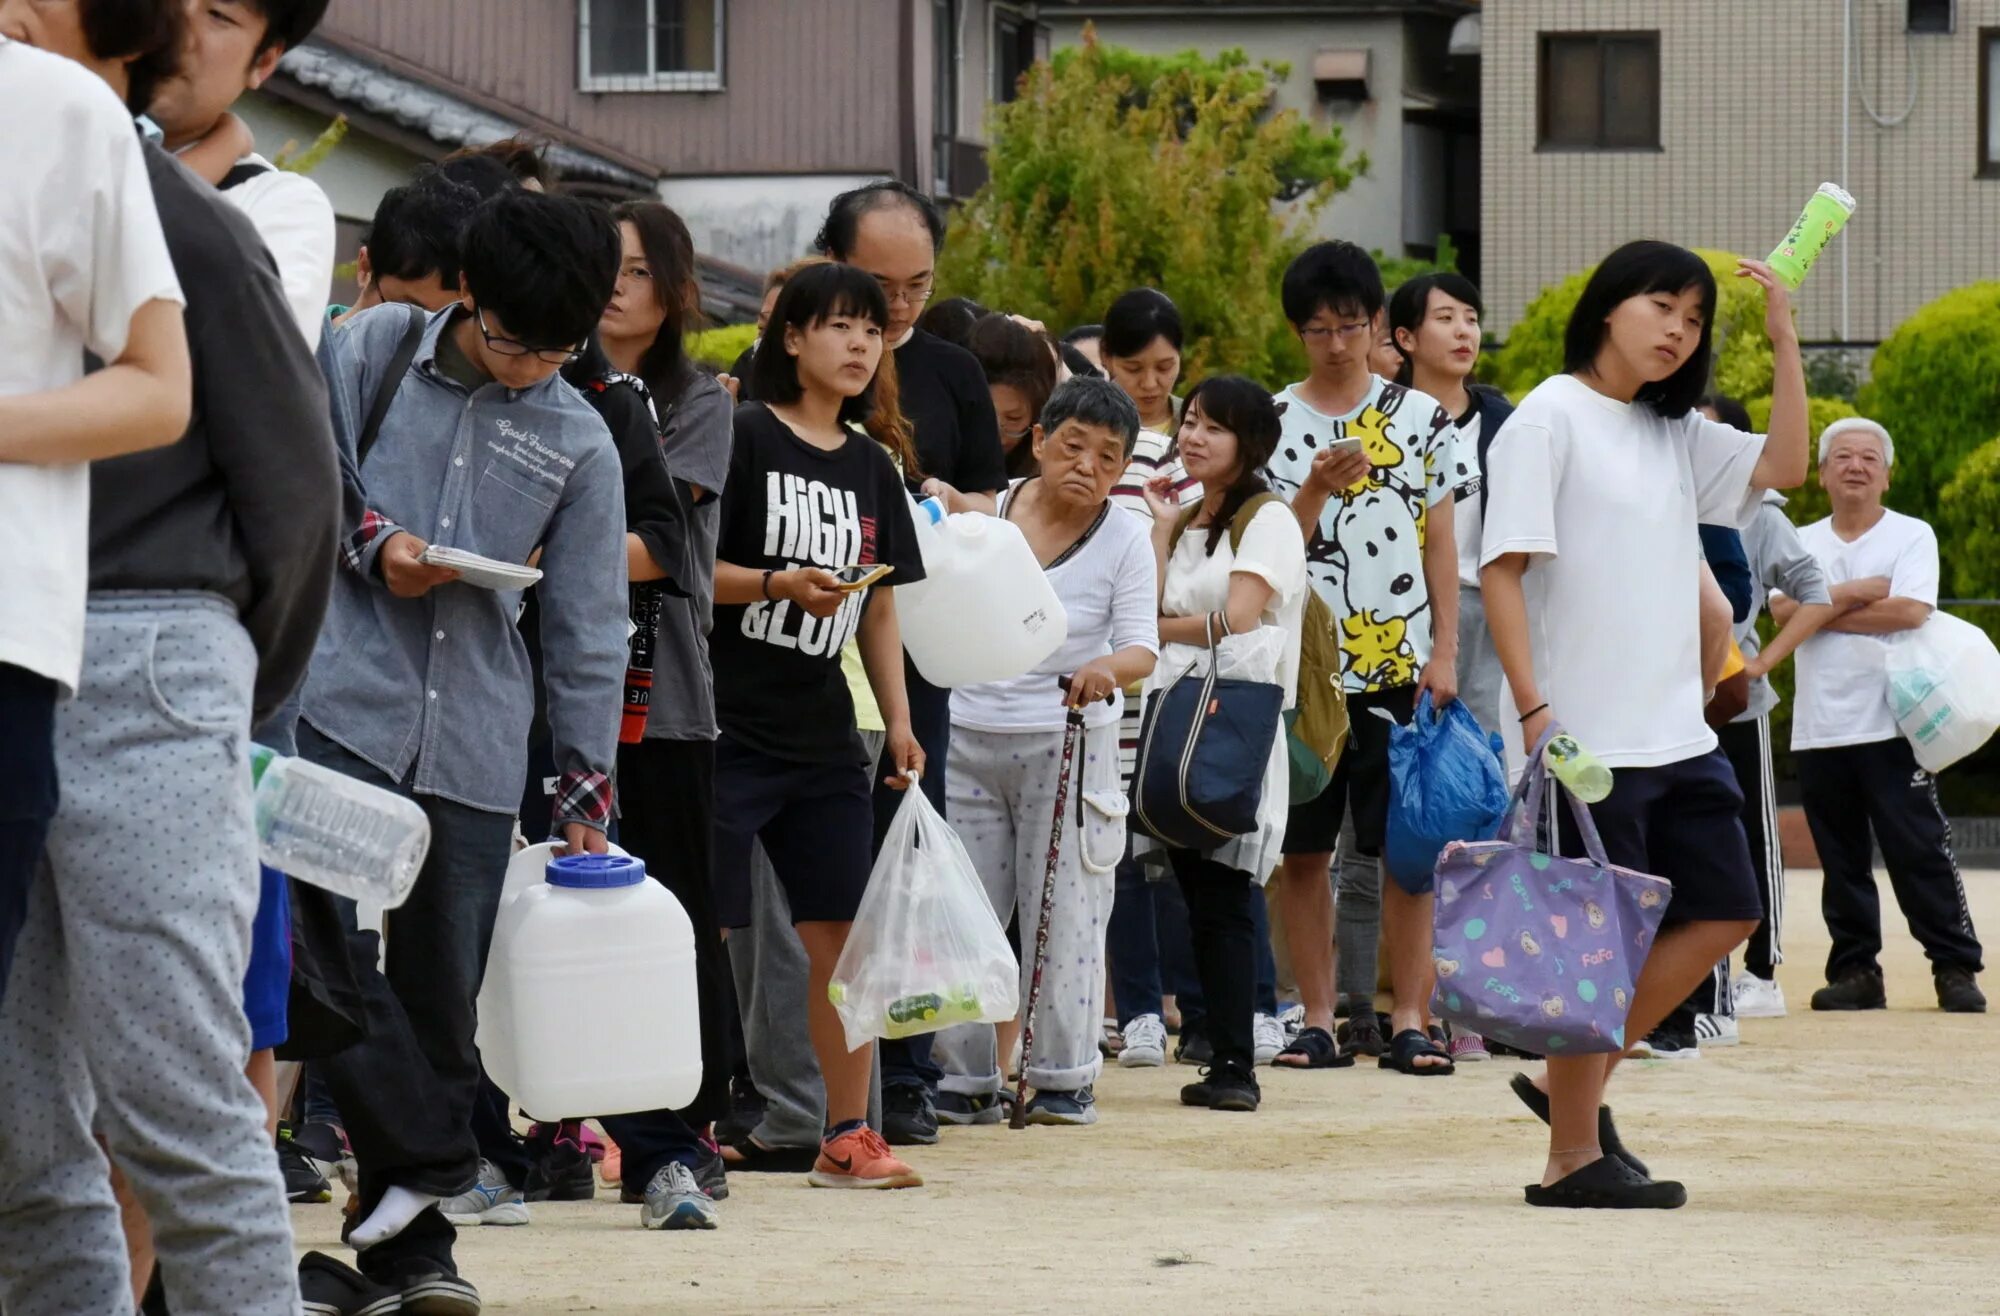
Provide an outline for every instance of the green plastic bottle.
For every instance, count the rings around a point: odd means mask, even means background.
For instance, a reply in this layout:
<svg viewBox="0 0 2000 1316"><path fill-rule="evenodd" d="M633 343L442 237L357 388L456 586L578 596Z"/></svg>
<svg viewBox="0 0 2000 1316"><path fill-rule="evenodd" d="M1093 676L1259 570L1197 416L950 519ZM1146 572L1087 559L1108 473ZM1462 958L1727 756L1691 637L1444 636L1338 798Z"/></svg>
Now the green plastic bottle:
<svg viewBox="0 0 2000 1316"><path fill-rule="evenodd" d="M1820 254L1850 218L1855 208L1855 198L1840 187L1830 182L1822 185L1809 200L1796 223L1767 260L1788 290L1797 290Z"/></svg>
<svg viewBox="0 0 2000 1316"><path fill-rule="evenodd" d="M1558 732L1549 741L1543 753L1544 762L1550 772L1579 799L1588 804L1600 802L1611 793L1613 782L1613 773L1567 732Z"/></svg>

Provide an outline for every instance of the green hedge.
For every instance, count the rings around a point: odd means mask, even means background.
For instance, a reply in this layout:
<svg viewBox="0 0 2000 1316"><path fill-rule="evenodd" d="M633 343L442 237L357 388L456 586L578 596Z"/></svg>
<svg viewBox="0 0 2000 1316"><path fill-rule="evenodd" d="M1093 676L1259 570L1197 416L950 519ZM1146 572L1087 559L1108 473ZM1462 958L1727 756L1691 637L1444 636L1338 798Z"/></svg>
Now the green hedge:
<svg viewBox="0 0 2000 1316"><path fill-rule="evenodd" d="M1755 284L1734 275L1739 257L1730 252L1697 249L1716 276L1719 303L1715 320L1716 352L1713 383L1719 391L1741 399L1769 395L1773 374L1771 346L1763 328L1764 310L1762 292ZM1491 381L1514 398L1563 369L1563 341L1567 323L1593 270L1585 270L1543 290L1529 305L1511 331L1504 349L1492 359Z"/></svg>
<svg viewBox="0 0 2000 1316"><path fill-rule="evenodd" d="M739 355L756 340L757 332L754 323L721 327L690 335L687 340L687 352L694 361L710 363L723 369L729 368Z"/></svg>
<svg viewBox="0 0 2000 1316"><path fill-rule="evenodd" d="M1938 494L1966 454L1993 435L2000 413L2000 282L1984 282L1955 290L1919 309L1880 346L1873 357L1870 381L1859 397L1862 412L1883 424L1893 436L1897 451L1896 467L1888 502L1900 510L1929 518Z"/></svg>
<svg viewBox="0 0 2000 1316"><path fill-rule="evenodd" d="M1827 495L1819 480L1816 458L1809 460L1810 469L1805 483L1797 489L1784 491L1788 501L1786 511L1795 524L1802 527L1827 516L1830 509ZM1809 444L1815 454L1818 436L1824 428L1835 420L1858 415L1854 407L1840 398L1809 398ZM1767 429L1772 400L1768 395L1746 401L1754 428L1761 433Z"/></svg>

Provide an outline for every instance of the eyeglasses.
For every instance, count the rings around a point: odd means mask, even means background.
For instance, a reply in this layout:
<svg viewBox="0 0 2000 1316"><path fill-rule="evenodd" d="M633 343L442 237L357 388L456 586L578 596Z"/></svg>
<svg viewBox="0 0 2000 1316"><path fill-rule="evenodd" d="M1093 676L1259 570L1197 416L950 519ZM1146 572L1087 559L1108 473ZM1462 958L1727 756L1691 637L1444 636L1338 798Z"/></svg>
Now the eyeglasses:
<svg viewBox="0 0 2000 1316"><path fill-rule="evenodd" d="M878 280L887 301L891 306L899 303L912 307L921 306L929 300L934 291L934 276L928 274L902 287L894 287L885 280Z"/></svg>
<svg viewBox="0 0 2000 1316"><path fill-rule="evenodd" d="M570 348L536 348L518 340L496 335L490 331L484 319L483 308L475 307L476 324L488 348L499 355L511 357L533 356L543 363L561 366L573 363L581 358L583 352L581 346Z"/></svg>
<svg viewBox="0 0 2000 1316"><path fill-rule="evenodd" d="M1372 327L1370 321L1360 321L1336 326L1308 326L1298 331L1301 338L1315 346L1322 346L1335 337L1344 343L1349 342Z"/></svg>

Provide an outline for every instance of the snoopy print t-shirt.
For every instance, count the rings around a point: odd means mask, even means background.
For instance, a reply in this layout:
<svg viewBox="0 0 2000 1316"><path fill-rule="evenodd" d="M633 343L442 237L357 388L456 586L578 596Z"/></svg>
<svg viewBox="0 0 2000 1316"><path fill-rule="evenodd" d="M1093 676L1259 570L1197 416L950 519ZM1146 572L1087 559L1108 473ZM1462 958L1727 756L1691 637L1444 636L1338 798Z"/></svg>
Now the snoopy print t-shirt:
<svg viewBox="0 0 2000 1316"><path fill-rule="evenodd" d="M1305 483L1316 455L1337 439L1360 438L1372 468L1364 482L1330 496L1306 548L1311 581L1339 624L1344 690L1359 694L1413 685L1432 650L1432 615L1424 568L1423 546L1429 511L1453 491L1457 432L1447 412L1430 396L1376 378L1355 411L1331 417L1306 404L1294 385L1275 395L1283 407L1281 438L1264 475L1273 488L1289 501Z"/></svg>
<svg viewBox="0 0 2000 1316"><path fill-rule="evenodd" d="M861 762L854 709L841 665L841 649L856 633L874 591L923 579L923 567L905 487L886 449L856 429L839 449L824 450L803 440L761 403L745 403L735 412L733 449L720 509L718 560L760 572L886 564L893 570L874 587L851 594L831 617L816 618L785 599L716 607L710 642L720 730L747 748L792 762Z"/></svg>

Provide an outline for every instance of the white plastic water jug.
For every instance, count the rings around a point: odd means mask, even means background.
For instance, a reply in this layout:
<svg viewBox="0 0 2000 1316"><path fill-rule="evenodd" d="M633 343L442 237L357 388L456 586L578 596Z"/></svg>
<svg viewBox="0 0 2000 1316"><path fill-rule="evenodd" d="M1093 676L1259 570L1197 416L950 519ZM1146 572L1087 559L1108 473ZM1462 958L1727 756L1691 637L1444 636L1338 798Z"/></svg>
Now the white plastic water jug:
<svg viewBox="0 0 2000 1316"><path fill-rule="evenodd" d="M478 1002L477 1044L490 1078L531 1116L544 1121L681 1107L694 1098L703 1077L693 926L678 901L627 854L548 857L551 846L524 850L510 867ZM545 866L542 881L516 881L516 874L532 871L522 860L538 849Z"/></svg>
<svg viewBox="0 0 2000 1316"><path fill-rule="evenodd" d="M915 511L926 579L896 589L896 605L904 646L920 672L932 684L946 689L1022 676L1055 652L1067 638L1067 615L1023 534L1013 523L977 512L944 516L934 499L925 501Z"/></svg>

